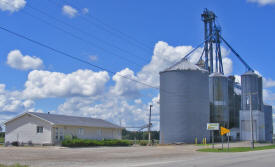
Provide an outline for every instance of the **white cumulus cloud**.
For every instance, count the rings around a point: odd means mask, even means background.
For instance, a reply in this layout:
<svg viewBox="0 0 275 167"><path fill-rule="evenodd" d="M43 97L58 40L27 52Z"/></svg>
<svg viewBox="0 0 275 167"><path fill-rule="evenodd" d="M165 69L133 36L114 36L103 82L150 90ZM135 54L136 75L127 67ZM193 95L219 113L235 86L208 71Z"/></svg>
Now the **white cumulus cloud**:
<svg viewBox="0 0 275 167"><path fill-rule="evenodd" d="M247 0L247 2L257 3L261 5L264 5L275 4L275 0Z"/></svg>
<svg viewBox="0 0 275 167"><path fill-rule="evenodd" d="M40 58L28 56L29 55L22 55L22 53L18 50L14 50L10 51L7 57L7 61L6 63L11 67L17 69L23 70L38 69L42 67L43 66L43 62Z"/></svg>
<svg viewBox="0 0 275 167"><path fill-rule="evenodd" d="M110 121L119 125L120 124L125 127L141 127L148 124L149 107L149 103L153 104L152 113L152 117L153 129L159 129L159 107L157 101L158 97L153 98L148 104L142 103L132 103L128 100L119 96L114 96L111 94L107 93L98 98L88 97L76 97L68 98L64 103L59 106L57 110L51 112L62 114L83 116L104 119Z"/></svg>
<svg viewBox="0 0 275 167"><path fill-rule="evenodd" d="M176 63L183 58L186 54L190 52L193 48L192 46L178 46L174 47L163 41L158 41L155 46L153 55L150 62L144 66L141 70L135 74L132 70L127 68L122 70L115 75L113 79L116 83L112 91L114 93L117 95L129 97L139 97L139 91L143 89L152 88L120 77L122 75L132 79L140 81L154 87L159 87L159 72L162 71ZM226 75L232 73L233 64L231 59L227 57L229 53L225 48L222 48L222 56L224 71ZM190 56L190 61L195 64L199 59L204 48L199 48Z"/></svg>
<svg viewBox="0 0 275 167"><path fill-rule="evenodd" d="M7 11L14 12L18 11L26 5L26 1L24 0L0 0L0 9L3 11Z"/></svg>
<svg viewBox="0 0 275 167"><path fill-rule="evenodd" d="M30 72L28 76L28 80L26 81L25 86L24 95L29 98L37 98L60 97L83 96L95 96L99 94L104 90L105 84L109 79L108 73L104 71L96 72L89 70L78 70L69 74L39 70L35 70Z"/></svg>
<svg viewBox="0 0 275 167"><path fill-rule="evenodd" d="M62 13L67 16L71 18L75 17L78 13L78 10L77 10L71 6L67 5L64 5L62 8Z"/></svg>
<svg viewBox="0 0 275 167"><path fill-rule="evenodd" d="M189 52L194 48L191 46L177 46L175 47L168 45L168 43L161 41L155 44L154 53L151 60L149 64L145 65L142 69L137 75L138 79L142 81L152 85L157 86L159 85L159 72L164 70L174 64L180 60ZM232 71L232 60L227 57L228 53L225 49L222 48L223 61L224 69L225 74L230 74ZM192 63L196 63L199 59L203 50L203 48L199 48L191 55L190 60Z"/></svg>
<svg viewBox="0 0 275 167"><path fill-rule="evenodd" d="M275 80L274 80L270 78L263 78L263 85L266 89L267 88L275 87Z"/></svg>
<svg viewBox="0 0 275 167"><path fill-rule="evenodd" d="M125 69L121 71L116 73L112 78L115 82L116 83L114 87L111 87L111 91L110 92L114 94L119 96L130 97L134 98L138 96L139 94L139 89L138 91L139 83L134 82L133 80L137 80L139 79L135 76L133 71L127 68L125 68ZM123 78L125 77L130 78L128 79L127 79ZM129 79L132 79L131 81ZM125 76L123 77L120 76Z"/></svg>
<svg viewBox="0 0 275 167"><path fill-rule="evenodd" d="M0 84L0 122L7 120L11 118L20 113L28 111L35 111L34 106L34 101L30 100L31 99L26 99L22 96L22 92L18 91L10 91L6 89L6 85L4 84Z"/></svg>
<svg viewBox="0 0 275 167"><path fill-rule="evenodd" d="M84 14L84 15L89 13L89 9L87 8L83 8L82 10L82 14Z"/></svg>

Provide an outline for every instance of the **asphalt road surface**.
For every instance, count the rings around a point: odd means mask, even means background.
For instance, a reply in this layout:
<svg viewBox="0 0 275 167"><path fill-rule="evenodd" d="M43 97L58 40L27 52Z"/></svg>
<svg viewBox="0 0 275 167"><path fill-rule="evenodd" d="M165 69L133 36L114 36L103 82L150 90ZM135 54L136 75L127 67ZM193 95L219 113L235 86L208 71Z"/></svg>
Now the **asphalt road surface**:
<svg viewBox="0 0 275 167"><path fill-rule="evenodd" d="M4 147L0 147L0 164L12 164L17 163L29 165L35 167L101 167L105 166L116 167L256 167L275 166L275 150L267 150L250 152L234 153L211 153L197 152L198 146L188 145L182 146L166 146L144 147L111 147L89 148L71 148L49 147L24 147L19 148L11 147L6 148Z"/></svg>

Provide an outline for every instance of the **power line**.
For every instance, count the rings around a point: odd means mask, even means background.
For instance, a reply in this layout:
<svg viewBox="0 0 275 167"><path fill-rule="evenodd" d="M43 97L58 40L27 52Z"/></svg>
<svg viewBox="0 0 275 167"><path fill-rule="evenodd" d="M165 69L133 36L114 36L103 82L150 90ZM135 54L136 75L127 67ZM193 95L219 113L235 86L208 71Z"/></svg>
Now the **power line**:
<svg viewBox="0 0 275 167"><path fill-rule="evenodd" d="M103 43L107 44L107 45L115 48L120 51L125 52L125 53L133 55L140 58L141 59L145 62L147 62L147 60L140 56L136 54L134 54L129 51L119 47L109 42L103 40L99 38L93 34L90 33L86 31L84 31L80 28L68 23L63 21L64 20L58 19L58 18L51 15L50 15L44 11L34 7L29 4L29 5L26 6L35 11L36 11L45 16L63 24L64 25L69 27L77 31L83 33L81 34L86 34L93 37L95 39Z"/></svg>
<svg viewBox="0 0 275 167"><path fill-rule="evenodd" d="M80 62L94 67L98 69L106 71L112 74L117 75L125 79L127 79L140 84L144 85L144 86L159 90L159 88L137 80L118 74L117 73L112 71L108 69L91 63L82 59L65 52L58 49L56 49L50 46L25 36L10 30L4 27L0 26L0 29L4 30L4 31L9 33L13 35L26 40L30 42L45 48L53 51L62 55L70 58Z"/></svg>
<svg viewBox="0 0 275 167"><path fill-rule="evenodd" d="M155 86L139 81L135 79L130 78L126 76L118 74L119 73L113 72L113 71L98 65L96 65L87 61L72 55L63 51L52 47L48 45L32 39L28 37L15 32L8 29L4 27L0 26L0 29L22 39L26 40L30 42L45 48L49 50L53 51L64 56L80 62L84 64L86 64L98 69L106 71L114 75L118 75L120 77L137 83L149 88L152 88L164 93L172 94L175 96L185 96L182 94L177 94L177 92L170 92Z"/></svg>
<svg viewBox="0 0 275 167"><path fill-rule="evenodd" d="M113 27L102 21L98 18L94 16L90 15L86 15L88 16L80 16L80 18L90 24L94 26L95 26L101 30L103 30L111 34L120 38L122 37L122 38L126 39L133 44L135 43L135 47L136 46L140 48L144 51L150 51L152 50L150 46L148 46L142 42L127 34ZM57 5L59 8L60 6L58 5L63 5L56 1L50 0L48 1L50 1ZM97 23L93 22L90 21L93 20L97 21ZM81 10L80 7L77 7L77 10ZM74 3L73 7L74 6L79 6ZM62 1L65 3L68 3L64 0ZM92 19L89 19L90 18Z"/></svg>
<svg viewBox="0 0 275 167"><path fill-rule="evenodd" d="M103 51L108 52L115 56L139 67L143 67L144 66L131 60L127 58L123 57L118 54L115 53L108 50L107 50L94 42L87 40L83 38L68 31L64 30L64 29L57 26L45 20L26 11L23 11L24 14L25 12L25 14L38 20L43 23L48 25L71 36L72 37L85 43L86 44L90 45L91 46L99 49Z"/></svg>

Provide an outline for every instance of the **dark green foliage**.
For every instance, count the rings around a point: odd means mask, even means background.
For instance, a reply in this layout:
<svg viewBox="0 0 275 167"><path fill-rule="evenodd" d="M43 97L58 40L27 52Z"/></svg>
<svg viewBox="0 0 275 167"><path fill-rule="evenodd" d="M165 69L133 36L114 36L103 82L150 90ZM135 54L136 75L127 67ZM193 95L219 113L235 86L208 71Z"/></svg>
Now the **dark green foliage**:
<svg viewBox="0 0 275 167"><path fill-rule="evenodd" d="M80 139L66 139L62 141L62 146L67 147L88 147L105 146L129 146L133 143L127 140L98 140Z"/></svg>
<svg viewBox="0 0 275 167"><path fill-rule="evenodd" d="M148 140L140 140L139 143L139 145L144 146L148 145Z"/></svg>
<svg viewBox="0 0 275 167"><path fill-rule="evenodd" d="M17 141L15 141L10 144L13 146L19 146L19 142Z"/></svg>
<svg viewBox="0 0 275 167"><path fill-rule="evenodd" d="M123 139L132 140L147 140L148 138L148 132L146 131L137 131L139 132L133 131L128 131L124 129L122 131L122 137ZM159 140L159 131L151 131L151 139L154 140Z"/></svg>
<svg viewBox="0 0 275 167"><path fill-rule="evenodd" d="M0 138L5 138L5 133L4 132L0 132Z"/></svg>

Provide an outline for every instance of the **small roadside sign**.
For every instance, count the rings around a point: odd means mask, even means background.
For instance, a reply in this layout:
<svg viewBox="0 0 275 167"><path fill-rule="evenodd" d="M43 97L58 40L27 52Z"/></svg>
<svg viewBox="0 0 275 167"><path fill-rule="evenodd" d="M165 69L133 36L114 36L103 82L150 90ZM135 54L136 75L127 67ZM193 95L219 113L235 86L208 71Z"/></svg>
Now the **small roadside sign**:
<svg viewBox="0 0 275 167"><path fill-rule="evenodd" d="M219 130L219 123L207 123L207 130Z"/></svg>
<svg viewBox="0 0 275 167"><path fill-rule="evenodd" d="M221 126L220 133L222 136L226 134L230 133L230 130Z"/></svg>

